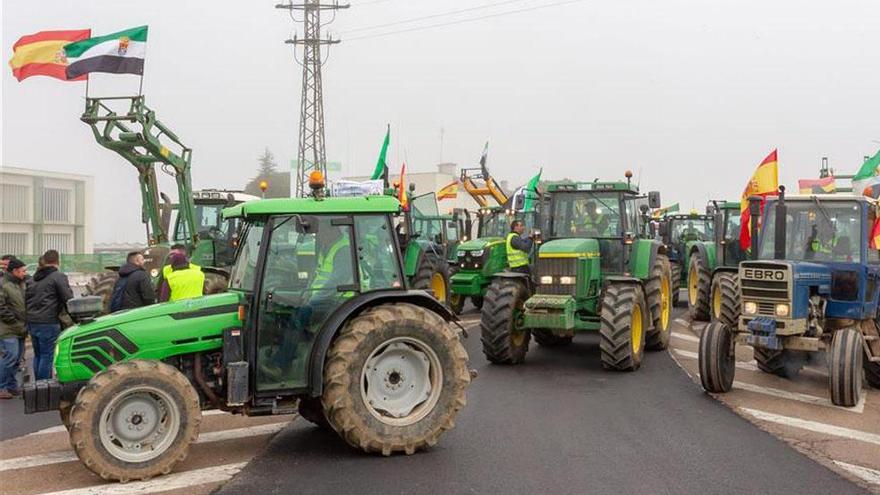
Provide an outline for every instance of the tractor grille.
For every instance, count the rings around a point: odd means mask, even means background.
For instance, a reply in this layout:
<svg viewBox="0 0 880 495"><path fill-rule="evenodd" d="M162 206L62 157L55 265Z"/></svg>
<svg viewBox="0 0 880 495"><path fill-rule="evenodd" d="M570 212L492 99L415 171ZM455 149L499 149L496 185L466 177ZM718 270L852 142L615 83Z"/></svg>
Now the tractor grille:
<svg viewBox="0 0 880 495"><path fill-rule="evenodd" d="M576 272L577 258L539 258L537 261L537 279L540 283L541 277L548 276L552 276L555 282L560 276L565 276L576 277ZM537 293L541 294L560 295L576 295L576 284L564 285L554 282L553 284L539 284L537 288Z"/></svg>
<svg viewBox="0 0 880 495"><path fill-rule="evenodd" d="M788 302L790 298L789 291L789 285L791 278L789 267L781 264L759 263L742 263L739 273L741 286L742 296L745 299L755 300L759 302L759 314L764 314L760 308L765 304L769 306L771 316L775 301ZM761 304L761 300L769 302Z"/></svg>

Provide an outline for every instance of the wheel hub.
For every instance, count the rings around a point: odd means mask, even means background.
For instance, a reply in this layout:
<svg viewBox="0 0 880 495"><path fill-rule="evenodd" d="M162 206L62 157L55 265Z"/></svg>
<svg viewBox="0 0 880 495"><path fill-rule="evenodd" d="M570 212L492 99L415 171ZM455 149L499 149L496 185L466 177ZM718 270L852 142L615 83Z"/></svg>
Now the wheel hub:
<svg viewBox="0 0 880 495"><path fill-rule="evenodd" d="M99 430L100 442L114 456L126 462L142 462L156 457L166 450L173 441L180 426L180 418L175 408L169 406L172 400L164 392L151 388L147 390L131 390L122 392L111 400L101 416Z"/></svg>
<svg viewBox="0 0 880 495"><path fill-rule="evenodd" d="M398 338L376 349L366 361L363 372L362 393L365 402L372 414L384 422L391 424L410 424L419 420L430 411L436 401L442 386L442 373L437 356L424 344L411 338Z"/></svg>

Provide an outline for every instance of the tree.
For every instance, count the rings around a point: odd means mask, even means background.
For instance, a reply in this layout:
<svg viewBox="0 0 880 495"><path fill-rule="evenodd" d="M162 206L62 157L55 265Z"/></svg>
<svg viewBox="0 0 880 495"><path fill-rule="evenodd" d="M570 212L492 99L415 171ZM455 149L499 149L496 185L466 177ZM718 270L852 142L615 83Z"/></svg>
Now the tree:
<svg viewBox="0 0 880 495"><path fill-rule="evenodd" d="M265 198L277 198L290 197L290 174L286 172L278 170L278 166L273 153L266 147L264 151L258 159L257 175L246 184L245 188L245 192L256 196L263 196L263 192L260 190L259 185L261 181L265 181L269 184L265 194Z"/></svg>

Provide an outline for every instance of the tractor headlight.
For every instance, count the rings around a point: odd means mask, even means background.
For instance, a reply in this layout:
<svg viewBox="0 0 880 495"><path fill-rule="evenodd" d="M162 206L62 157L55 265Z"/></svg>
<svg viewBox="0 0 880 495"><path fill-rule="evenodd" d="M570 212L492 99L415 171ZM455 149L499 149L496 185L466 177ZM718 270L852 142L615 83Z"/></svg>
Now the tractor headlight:
<svg viewBox="0 0 880 495"><path fill-rule="evenodd" d="M478 250L476 250L470 251L471 256L474 257L482 257L484 253L484 250L482 249Z"/></svg>
<svg viewBox="0 0 880 495"><path fill-rule="evenodd" d="M756 314L758 310L757 303L756 303L752 301L748 301L743 304L743 311L745 314L752 315Z"/></svg>
<svg viewBox="0 0 880 495"><path fill-rule="evenodd" d="M563 285L571 285L575 283L575 277L569 276L561 276L559 279L559 283Z"/></svg>
<svg viewBox="0 0 880 495"><path fill-rule="evenodd" d="M464 258L466 256L466 252L462 251L460 251L457 253L457 257L460 258Z"/></svg>
<svg viewBox="0 0 880 495"><path fill-rule="evenodd" d="M785 303L779 303L781 304L776 304L775 308L775 312L776 316L782 317L786 317L789 315L790 309L789 305Z"/></svg>
<svg viewBox="0 0 880 495"><path fill-rule="evenodd" d="M153 268L150 272L151 277L154 278L158 277L159 273L159 271L157 268Z"/></svg>
<svg viewBox="0 0 880 495"><path fill-rule="evenodd" d="M553 282L553 277L551 276L541 276L539 280L541 284L552 284Z"/></svg>

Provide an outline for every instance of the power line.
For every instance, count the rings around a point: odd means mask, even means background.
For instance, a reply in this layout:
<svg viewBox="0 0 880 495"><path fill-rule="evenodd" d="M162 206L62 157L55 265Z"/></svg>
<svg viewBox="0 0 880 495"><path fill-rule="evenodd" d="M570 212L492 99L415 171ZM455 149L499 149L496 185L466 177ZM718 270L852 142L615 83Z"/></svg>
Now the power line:
<svg viewBox="0 0 880 495"><path fill-rule="evenodd" d="M436 28L477 21L485 19L497 17L542 9L580 2L585 0L567 0L563 1L525 8L490 14L475 17L440 23L386 32L384 33L371 34L349 38L345 41L351 41L383 37L398 34Z"/></svg>
<svg viewBox="0 0 880 495"><path fill-rule="evenodd" d="M505 0L497 2L461 9L432 14L423 16L380 24L350 29L341 32L341 34L371 30L398 25L411 23L440 17L444 17L472 11L515 3L520 3L527 0Z"/></svg>

